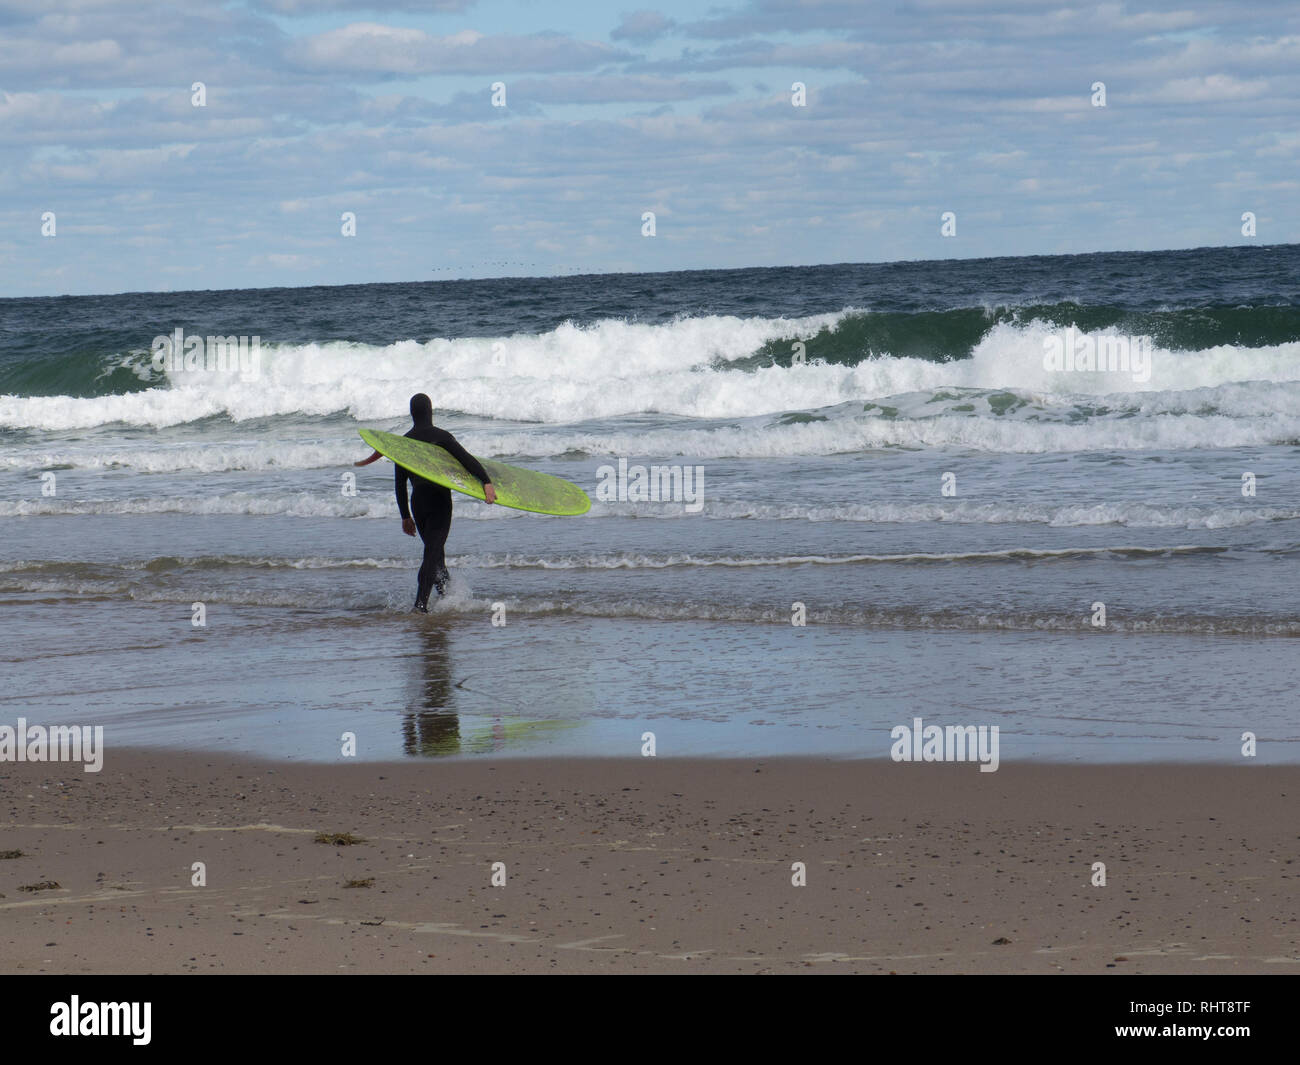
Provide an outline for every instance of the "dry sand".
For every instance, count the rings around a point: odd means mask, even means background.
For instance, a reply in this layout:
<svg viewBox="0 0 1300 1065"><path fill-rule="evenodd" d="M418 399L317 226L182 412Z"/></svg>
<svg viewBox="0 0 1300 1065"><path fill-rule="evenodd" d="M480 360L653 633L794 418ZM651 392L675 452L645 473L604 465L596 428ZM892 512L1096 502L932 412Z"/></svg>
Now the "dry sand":
<svg viewBox="0 0 1300 1065"><path fill-rule="evenodd" d="M227 756L110 751L99 775L69 765L0 764L0 853L20 849L24 856L0 860L0 971L7 973L458 972L1300 973L1300 767L1004 765L984 775L975 766L803 760L516 760L324 766L264 763ZM353 833L365 842L344 846L314 842L317 833ZM207 886L191 886L193 862L205 862ZM805 862L807 886L792 886L793 862ZM1106 863L1106 887L1090 884L1096 861ZM494 862L505 863L506 886L490 884Z"/></svg>

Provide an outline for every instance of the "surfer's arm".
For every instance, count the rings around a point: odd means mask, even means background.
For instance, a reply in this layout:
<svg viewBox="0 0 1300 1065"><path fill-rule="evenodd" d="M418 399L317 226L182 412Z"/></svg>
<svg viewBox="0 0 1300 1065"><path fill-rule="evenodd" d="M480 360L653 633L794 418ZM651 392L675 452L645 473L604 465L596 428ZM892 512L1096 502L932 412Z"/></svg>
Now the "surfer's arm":
<svg viewBox="0 0 1300 1065"><path fill-rule="evenodd" d="M395 489L398 506L403 523L411 518L408 501L407 483L410 477L409 472L399 465L395 464Z"/></svg>
<svg viewBox="0 0 1300 1065"><path fill-rule="evenodd" d="M374 451L368 458L355 462L354 465L358 467L368 465L376 461L382 457L381 453Z"/></svg>
<svg viewBox="0 0 1300 1065"><path fill-rule="evenodd" d="M438 443L459 461L469 473L478 479L483 485L487 503L494 503L496 496L495 488L492 484L490 476L479 461L462 447L450 433L444 432L444 439Z"/></svg>

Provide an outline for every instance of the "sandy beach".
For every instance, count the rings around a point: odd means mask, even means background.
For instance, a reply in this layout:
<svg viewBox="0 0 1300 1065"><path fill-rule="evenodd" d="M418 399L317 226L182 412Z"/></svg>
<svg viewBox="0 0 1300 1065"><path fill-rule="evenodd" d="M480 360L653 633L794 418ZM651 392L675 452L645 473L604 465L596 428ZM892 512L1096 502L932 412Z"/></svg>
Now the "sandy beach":
<svg viewBox="0 0 1300 1065"><path fill-rule="evenodd" d="M110 751L102 773L40 763L0 765L0 971L7 973L534 973L538 972L683 973L1300 973L1300 902L1295 865L1300 767L1004 765L985 775L971 765L805 760L507 760L425 764L305 765L153 751ZM1093 886L1093 862L1105 862L1106 886ZM360 843L317 842L321 835L349 834ZM193 886L195 862L204 862L206 886ZM804 863L807 886L793 885L795 862Z"/></svg>

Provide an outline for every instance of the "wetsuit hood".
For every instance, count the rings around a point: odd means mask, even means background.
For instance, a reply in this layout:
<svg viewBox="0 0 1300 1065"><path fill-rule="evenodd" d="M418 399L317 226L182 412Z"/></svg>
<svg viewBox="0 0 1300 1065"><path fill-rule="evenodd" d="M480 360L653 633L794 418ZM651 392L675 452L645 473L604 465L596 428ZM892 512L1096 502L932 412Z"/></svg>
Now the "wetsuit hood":
<svg viewBox="0 0 1300 1065"><path fill-rule="evenodd" d="M432 402L426 394L420 393L411 397L410 404L410 411L415 427L427 426L432 424Z"/></svg>

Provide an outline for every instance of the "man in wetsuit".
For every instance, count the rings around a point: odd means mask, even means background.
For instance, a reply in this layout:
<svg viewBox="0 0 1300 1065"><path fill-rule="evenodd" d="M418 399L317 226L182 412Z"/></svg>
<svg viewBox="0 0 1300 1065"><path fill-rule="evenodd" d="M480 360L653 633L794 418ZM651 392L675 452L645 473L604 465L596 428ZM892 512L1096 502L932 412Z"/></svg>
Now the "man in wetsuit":
<svg viewBox="0 0 1300 1065"><path fill-rule="evenodd" d="M440 596L444 594L449 575L445 565L444 549L452 518L451 490L418 476L395 464L395 490L404 533L413 536L418 532L424 544L424 556L418 575L418 588L414 609L425 613L431 588L436 588ZM481 464L461 446L451 433L433 425L431 399L421 392L410 399L410 410L414 425L404 436L442 447L456 458L468 472L483 483L487 504L495 503L495 488ZM380 458L376 451L371 457L355 464L361 466ZM408 479L412 484L409 508L407 496Z"/></svg>

